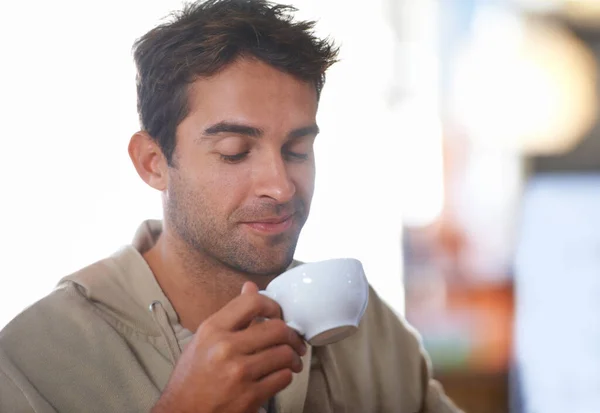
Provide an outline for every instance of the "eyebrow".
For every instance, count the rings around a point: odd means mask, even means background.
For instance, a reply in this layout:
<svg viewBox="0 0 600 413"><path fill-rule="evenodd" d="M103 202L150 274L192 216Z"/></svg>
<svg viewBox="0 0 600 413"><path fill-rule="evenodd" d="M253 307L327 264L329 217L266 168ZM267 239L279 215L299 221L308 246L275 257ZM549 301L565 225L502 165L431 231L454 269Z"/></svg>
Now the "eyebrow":
<svg viewBox="0 0 600 413"><path fill-rule="evenodd" d="M213 137L223 133L228 133L256 138L260 138L264 135L264 131L262 129L252 126L225 121L221 121L205 129L203 133L203 137ZM318 135L320 131L319 127L315 124L309 126L296 129L291 131L288 135L288 139L297 139L305 136L314 135Z"/></svg>
<svg viewBox="0 0 600 413"><path fill-rule="evenodd" d="M247 136L257 138L261 137L264 133L262 129L246 125L229 122L222 121L209 127L205 129L203 135L210 137L223 133L228 133Z"/></svg>
<svg viewBox="0 0 600 413"><path fill-rule="evenodd" d="M292 131L288 134L288 138L291 139L295 139L300 138L305 136L309 136L313 135L316 136L320 133L320 131L319 127L315 124L309 126L296 129Z"/></svg>

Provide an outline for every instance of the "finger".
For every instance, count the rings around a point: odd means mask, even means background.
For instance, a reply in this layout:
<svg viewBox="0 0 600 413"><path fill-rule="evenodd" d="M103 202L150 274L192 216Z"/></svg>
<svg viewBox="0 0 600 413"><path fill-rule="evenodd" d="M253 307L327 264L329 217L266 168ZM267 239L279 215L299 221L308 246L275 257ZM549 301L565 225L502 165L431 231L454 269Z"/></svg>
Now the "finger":
<svg viewBox="0 0 600 413"><path fill-rule="evenodd" d="M244 283L242 287L241 294L248 294L257 293L259 290L258 286L255 283L248 281ZM241 327L242 329L247 327L256 323L259 323L267 319L263 317L259 317L254 319L249 323L250 324Z"/></svg>
<svg viewBox="0 0 600 413"><path fill-rule="evenodd" d="M248 281L244 283L242 287L241 294L245 294L258 293L259 289L258 287L255 283Z"/></svg>
<svg viewBox="0 0 600 413"><path fill-rule="evenodd" d="M270 374L256 383L256 392L260 400L268 400L287 387L291 384L293 376L291 370L287 369L283 369Z"/></svg>
<svg viewBox="0 0 600 413"><path fill-rule="evenodd" d="M302 372L303 364L301 358L289 345L280 345L246 357L247 369L249 376L252 380L259 380L279 370L288 369L296 373Z"/></svg>
<svg viewBox="0 0 600 413"><path fill-rule="evenodd" d="M270 319L260 323L254 324L244 330L238 332L235 337L238 350L242 353L249 354L262 351L270 347L285 344L290 346L298 355L302 356L306 353L307 349L303 339L294 330L289 327L281 319Z"/></svg>
<svg viewBox="0 0 600 413"><path fill-rule="evenodd" d="M248 292L238 296L231 301L211 317L210 322L225 330L234 331L247 327L255 318L260 317L274 319L278 319L282 318L281 309L277 303L271 299L256 292Z"/></svg>

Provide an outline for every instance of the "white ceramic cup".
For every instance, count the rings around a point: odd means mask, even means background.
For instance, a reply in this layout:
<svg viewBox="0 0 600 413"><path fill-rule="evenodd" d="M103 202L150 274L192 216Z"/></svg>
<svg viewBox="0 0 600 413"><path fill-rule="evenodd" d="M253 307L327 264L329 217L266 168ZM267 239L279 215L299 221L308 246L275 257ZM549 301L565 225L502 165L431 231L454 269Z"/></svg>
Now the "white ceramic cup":
<svg viewBox="0 0 600 413"><path fill-rule="evenodd" d="M284 321L314 347L330 344L346 338L356 331L368 304L368 285L361 262L355 259L343 258L303 264L286 271L270 282L266 289L260 292L277 302L281 307Z"/></svg>

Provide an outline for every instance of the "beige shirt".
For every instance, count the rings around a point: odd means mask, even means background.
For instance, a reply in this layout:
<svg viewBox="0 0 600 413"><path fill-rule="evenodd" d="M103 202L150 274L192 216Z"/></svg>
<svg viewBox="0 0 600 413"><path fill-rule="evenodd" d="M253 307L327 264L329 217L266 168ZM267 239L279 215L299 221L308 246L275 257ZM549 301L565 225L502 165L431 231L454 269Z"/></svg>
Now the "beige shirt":
<svg viewBox="0 0 600 413"><path fill-rule="evenodd" d="M176 312L162 291L141 254L153 245L161 231L160 221L146 221L138 230L133 243L109 257L63 279L52 293L24 311L0 332L0 411L49 413L62 412L148 412L159 398L180 355L193 334L180 325ZM417 336L371 290L367 309L357 333L341 342L318 348L310 348L304 359L305 370L295 376L292 384L276 396L277 413L358 413L381 412L418 413L450 413L459 411L443 394L439 386L430 379L428 364Z"/></svg>

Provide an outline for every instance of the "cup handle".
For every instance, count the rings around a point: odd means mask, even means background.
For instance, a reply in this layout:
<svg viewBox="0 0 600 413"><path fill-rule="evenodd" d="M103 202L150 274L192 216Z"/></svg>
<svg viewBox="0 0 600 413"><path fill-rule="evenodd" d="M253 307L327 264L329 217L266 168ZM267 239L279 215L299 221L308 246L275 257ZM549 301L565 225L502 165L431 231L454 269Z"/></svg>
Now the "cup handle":
<svg viewBox="0 0 600 413"><path fill-rule="evenodd" d="M286 323L289 327L297 332L300 336L304 336L304 332L303 332L302 328L292 321L286 321ZM273 294L266 290L260 290L259 293L277 302Z"/></svg>

